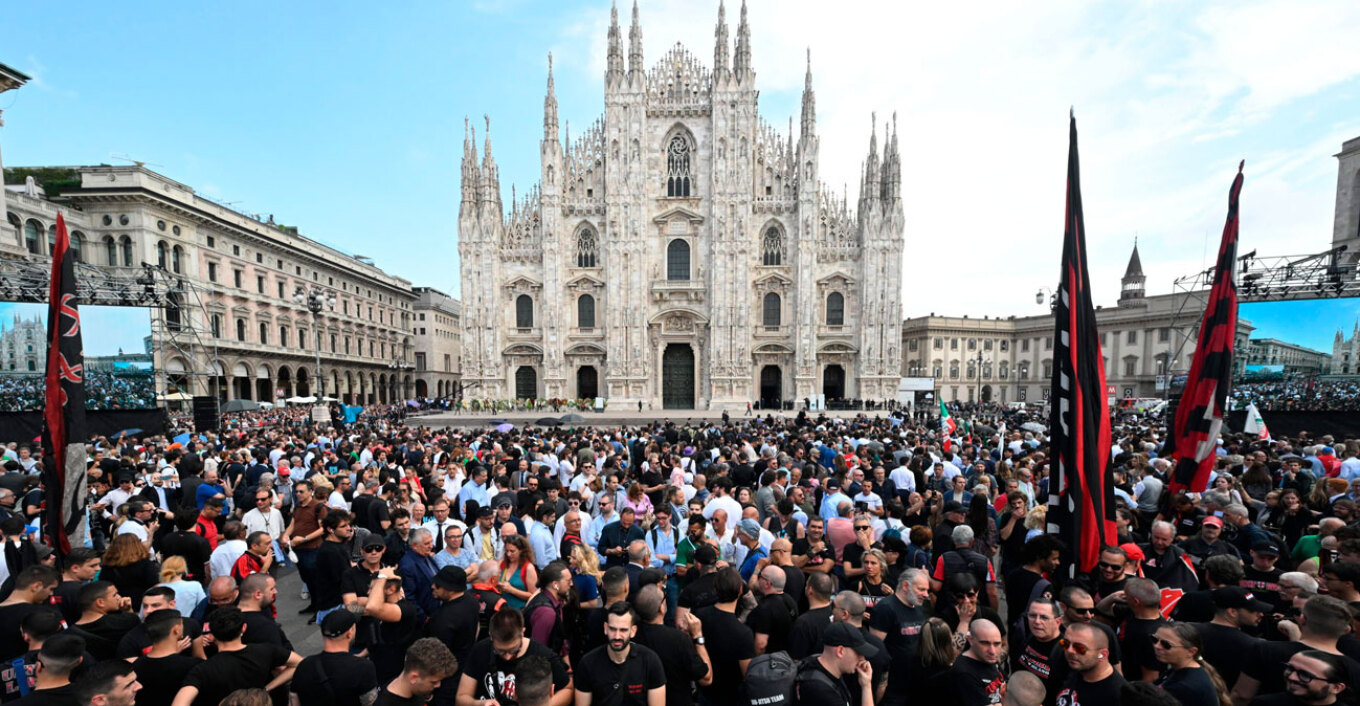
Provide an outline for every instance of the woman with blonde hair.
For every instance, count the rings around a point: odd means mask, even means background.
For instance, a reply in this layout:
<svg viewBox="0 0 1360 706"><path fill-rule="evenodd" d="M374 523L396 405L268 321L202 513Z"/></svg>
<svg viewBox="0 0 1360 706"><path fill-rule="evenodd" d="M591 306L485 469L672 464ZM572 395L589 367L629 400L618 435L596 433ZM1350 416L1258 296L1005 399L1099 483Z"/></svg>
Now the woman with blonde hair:
<svg viewBox="0 0 1360 706"><path fill-rule="evenodd" d="M503 558L500 564L500 574L498 582L498 589L508 605L521 611L537 586L537 571L533 561L533 551L527 540L520 534L504 538Z"/></svg>
<svg viewBox="0 0 1360 706"><path fill-rule="evenodd" d="M1046 521L1047 505L1039 505L1027 511L1024 525L1026 529L1026 542L1038 535L1047 533L1047 525Z"/></svg>
<svg viewBox="0 0 1360 706"><path fill-rule="evenodd" d="M160 573L161 585L168 587L175 591L176 597L176 607L184 617L194 617L198 607L206 601L207 596L200 582L185 579L187 572L187 564L184 558L173 554L162 562Z"/></svg>

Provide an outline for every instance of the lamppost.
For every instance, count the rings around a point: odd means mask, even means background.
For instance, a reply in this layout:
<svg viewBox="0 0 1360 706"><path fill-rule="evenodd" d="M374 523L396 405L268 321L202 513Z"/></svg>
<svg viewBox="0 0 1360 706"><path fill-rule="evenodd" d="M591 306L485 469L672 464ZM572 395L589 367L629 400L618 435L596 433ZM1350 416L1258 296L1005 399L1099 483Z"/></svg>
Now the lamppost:
<svg viewBox="0 0 1360 706"><path fill-rule="evenodd" d="M405 358L409 342L403 339L400 354L388 364L389 369L393 371L391 378L391 385L393 393L392 400L395 404L399 399L407 396L408 391L402 381L405 372L411 369L414 365ZM404 404L404 398L400 400Z"/></svg>
<svg viewBox="0 0 1360 706"><path fill-rule="evenodd" d="M321 371L321 320L320 316L323 309L335 309L336 299L333 293L315 285L308 288L298 287L293 298L295 303L304 304L313 315L316 333L315 364L316 395L318 402L324 398L324 378Z"/></svg>
<svg viewBox="0 0 1360 706"><path fill-rule="evenodd" d="M979 348L976 359L976 366L975 371L977 376L975 385L976 391L975 401L980 405L983 401L981 395L984 358L982 349Z"/></svg>

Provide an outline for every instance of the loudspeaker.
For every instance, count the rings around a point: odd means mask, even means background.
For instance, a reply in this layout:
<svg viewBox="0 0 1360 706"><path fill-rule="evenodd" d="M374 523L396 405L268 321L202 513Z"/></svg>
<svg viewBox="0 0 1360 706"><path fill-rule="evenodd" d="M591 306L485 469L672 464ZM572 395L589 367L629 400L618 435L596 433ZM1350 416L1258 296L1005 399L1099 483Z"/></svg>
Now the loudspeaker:
<svg viewBox="0 0 1360 706"><path fill-rule="evenodd" d="M197 432L216 431L219 425L219 400L213 396L194 396L193 401L193 415L195 428Z"/></svg>

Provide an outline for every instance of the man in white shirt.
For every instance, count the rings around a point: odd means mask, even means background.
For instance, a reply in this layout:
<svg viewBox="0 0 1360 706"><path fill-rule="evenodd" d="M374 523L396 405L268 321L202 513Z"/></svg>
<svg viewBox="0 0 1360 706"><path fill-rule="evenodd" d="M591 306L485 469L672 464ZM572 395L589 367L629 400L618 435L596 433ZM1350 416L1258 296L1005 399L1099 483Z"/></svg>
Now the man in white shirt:
<svg viewBox="0 0 1360 706"><path fill-rule="evenodd" d="M709 484L712 494L704 508L703 513L706 519L712 520L715 512L720 509L725 511L729 522L734 522L742 517L742 507L735 499L731 497L732 483L731 478L721 477Z"/></svg>
<svg viewBox="0 0 1360 706"><path fill-rule="evenodd" d="M273 496L270 490L260 488L253 493L254 508L245 514L241 521L249 534L255 532L265 532L273 542L277 542L286 548L288 544L288 538L283 534L286 528L281 511L273 505Z"/></svg>
<svg viewBox="0 0 1360 706"><path fill-rule="evenodd" d="M443 545L445 534L450 527L458 527L466 532L467 528L466 524L450 516L450 503L446 497L440 497L433 505L431 509L432 514L431 518L425 521L421 526L430 531L435 542L434 550L436 553L444 549Z"/></svg>
<svg viewBox="0 0 1360 706"><path fill-rule="evenodd" d="M895 468L890 472L889 477L896 489L898 497L905 503L909 495L916 491L916 485L915 474L904 464Z"/></svg>
<svg viewBox="0 0 1360 706"><path fill-rule="evenodd" d="M247 545L245 541L246 531L241 523L233 520L225 523L218 546L211 554L209 564L211 575L214 579L226 576L230 576L232 568L236 562L247 550Z"/></svg>
<svg viewBox="0 0 1360 706"><path fill-rule="evenodd" d="M344 496L344 492L351 487L352 482L349 476L342 474L337 477L337 484L335 488L329 496L327 502L328 507L345 510L347 512L350 510L351 504Z"/></svg>

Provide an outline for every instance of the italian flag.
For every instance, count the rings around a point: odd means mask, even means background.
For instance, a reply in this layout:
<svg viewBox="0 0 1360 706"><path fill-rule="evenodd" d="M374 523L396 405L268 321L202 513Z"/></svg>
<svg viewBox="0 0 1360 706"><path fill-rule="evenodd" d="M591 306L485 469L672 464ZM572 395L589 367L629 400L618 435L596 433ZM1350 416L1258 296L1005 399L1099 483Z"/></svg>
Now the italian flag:
<svg viewBox="0 0 1360 706"><path fill-rule="evenodd" d="M952 441L952 434L957 430L957 424L948 409L943 399L940 399L940 419L941 433L943 437L942 447L945 452L951 451Z"/></svg>
<svg viewBox="0 0 1360 706"><path fill-rule="evenodd" d="M1254 403L1248 403L1247 410L1244 426L1244 432L1255 435L1259 440L1270 440L1271 437L1267 427L1259 411Z"/></svg>

